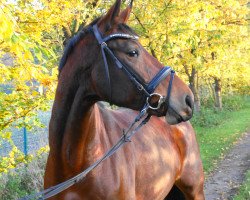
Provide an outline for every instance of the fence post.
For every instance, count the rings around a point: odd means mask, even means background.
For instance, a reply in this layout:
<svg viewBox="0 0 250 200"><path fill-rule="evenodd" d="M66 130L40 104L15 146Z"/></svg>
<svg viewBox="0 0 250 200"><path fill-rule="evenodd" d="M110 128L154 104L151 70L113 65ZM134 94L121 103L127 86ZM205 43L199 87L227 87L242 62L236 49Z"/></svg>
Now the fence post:
<svg viewBox="0 0 250 200"><path fill-rule="evenodd" d="M25 125L24 123L23 132L23 147L25 158L28 154L28 150L27 143L28 143L27 138L27 130L25 126Z"/></svg>

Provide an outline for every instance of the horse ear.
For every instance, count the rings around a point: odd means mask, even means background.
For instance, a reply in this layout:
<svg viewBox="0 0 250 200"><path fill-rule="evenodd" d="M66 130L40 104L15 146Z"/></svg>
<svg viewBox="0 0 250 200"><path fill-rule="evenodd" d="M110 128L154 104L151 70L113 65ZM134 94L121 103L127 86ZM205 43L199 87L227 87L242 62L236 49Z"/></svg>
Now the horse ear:
<svg viewBox="0 0 250 200"><path fill-rule="evenodd" d="M115 4L110 8L106 15L103 16L98 23L98 25L101 27L99 28L104 30L102 31L107 31L107 29L110 29L115 22L115 21L119 15L120 12L121 0L116 0Z"/></svg>
<svg viewBox="0 0 250 200"><path fill-rule="evenodd" d="M122 11L119 17L120 22L122 23L126 23L129 18L132 8L133 4L133 0L131 0L130 4L128 5L126 9Z"/></svg>

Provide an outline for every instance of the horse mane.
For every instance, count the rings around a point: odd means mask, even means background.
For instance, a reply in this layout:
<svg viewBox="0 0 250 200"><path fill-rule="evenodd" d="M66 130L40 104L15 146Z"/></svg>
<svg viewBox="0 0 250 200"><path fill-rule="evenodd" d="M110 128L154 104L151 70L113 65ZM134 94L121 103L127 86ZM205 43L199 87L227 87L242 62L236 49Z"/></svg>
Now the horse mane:
<svg viewBox="0 0 250 200"><path fill-rule="evenodd" d="M68 57L71 53L73 50L75 46L80 40L84 38L87 33L89 32L89 28L95 24L99 19L100 18L96 18L95 20L88 25L84 27L71 38L67 44L64 50L63 56L61 58L59 65L59 73L60 73L66 63Z"/></svg>
<svg viewBox="0 0 250 200"><path fill-rule="evenodd" d="M61 71L66 63L68 57L71 53L78 42L85 37L85 36L89 31L92 26L97 23L97 22L100 18L101 17L95 19L95 20L85 27L81 28L83 29L81 30L70 39L66 46L64 50L63 56L61 58L59 65L59 75ZM122 23L123 24L119 24L118 27L119 30L127 32L128 34L137 35L134 30L127 25Z"/></svg>

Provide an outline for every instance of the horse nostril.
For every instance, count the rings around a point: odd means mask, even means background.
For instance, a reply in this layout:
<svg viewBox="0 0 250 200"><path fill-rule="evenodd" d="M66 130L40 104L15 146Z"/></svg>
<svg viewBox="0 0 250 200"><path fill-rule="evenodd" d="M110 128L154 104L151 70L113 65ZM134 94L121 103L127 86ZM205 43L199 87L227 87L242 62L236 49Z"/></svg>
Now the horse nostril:
<svg viewBox="0 0 250 200"><path fill-rule="evenodd" d="M189 95L187 95L185 99L186 104L193 110L194 103L193 102L193 101Z"/></svg>

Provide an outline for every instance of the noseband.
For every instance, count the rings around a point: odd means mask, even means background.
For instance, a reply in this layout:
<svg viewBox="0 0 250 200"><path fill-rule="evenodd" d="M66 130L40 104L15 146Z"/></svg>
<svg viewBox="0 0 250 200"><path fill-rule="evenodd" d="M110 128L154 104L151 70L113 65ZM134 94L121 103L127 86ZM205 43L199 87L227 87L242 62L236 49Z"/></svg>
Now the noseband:
<svg viewBox="0 0 250 200"><path fill-rule="evenodd" d="M139 77L135 74L124 64L117 58L109 47L108 48L107 42L114 39L126 39L139 40L138 36L121 33L118 33L112 34L103 38L96 24L91 29L95 36L101 48L102 55L104 63L105 71L108 82L109 90L109 99L111 103L112 101L112 94L110 77L108 64L107 59L107 54L111 57L115 64L118 68L124 71L124 72L139 91L142 91L147 98L146 101L145 106L147 105L150 109L156 110L160 108L163 103L165 103L168 109L169 104L170 94L171 94L172 84L175 72L174 70L167 66L162 68L152 79L148 84L146 84L142 83L137 77ZM157 93L153 93L162 80L166 78L170 73L171 75L167 91L167 96L165 97ZM152 97L157 98L157 102L153 103L152 104Z"/></svg>

